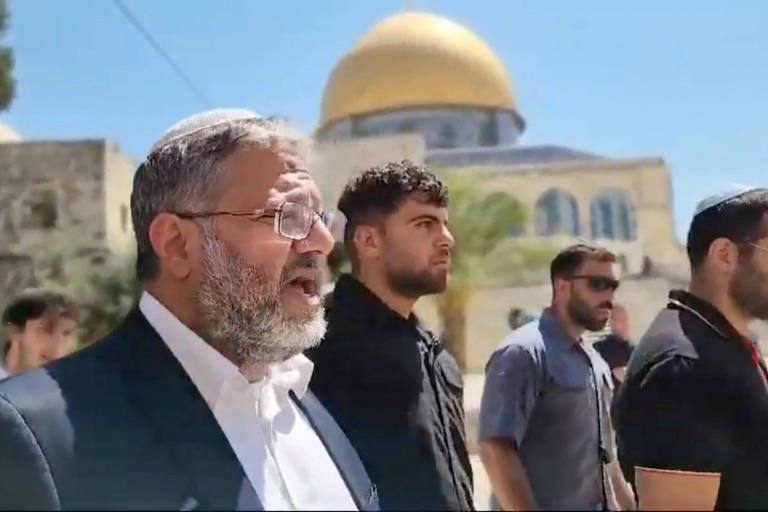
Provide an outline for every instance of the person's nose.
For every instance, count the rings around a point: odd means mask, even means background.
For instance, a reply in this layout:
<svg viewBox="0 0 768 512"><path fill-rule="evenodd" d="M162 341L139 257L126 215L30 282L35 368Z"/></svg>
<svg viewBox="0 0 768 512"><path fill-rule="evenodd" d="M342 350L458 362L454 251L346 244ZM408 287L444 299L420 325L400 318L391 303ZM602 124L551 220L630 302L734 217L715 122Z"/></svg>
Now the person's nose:
<svg viewBox="0 0 768 512"><path fill-rule="evenodd" d="M323 255L328 255L332 250L334 243L333 237L328 227L321 221L319 220L313 224L307 237L302 240L298 240L294 242L294 249L298 254L313 253L319 253Z"/></svg>
<svg viewBox="0 0 768 512"><path fill-rule="evenodd" d="M453 248L455 244L455 240L447 225L444 225L442 229L440 237L439 242L440 247L448 248L449 250Z"/></svg>

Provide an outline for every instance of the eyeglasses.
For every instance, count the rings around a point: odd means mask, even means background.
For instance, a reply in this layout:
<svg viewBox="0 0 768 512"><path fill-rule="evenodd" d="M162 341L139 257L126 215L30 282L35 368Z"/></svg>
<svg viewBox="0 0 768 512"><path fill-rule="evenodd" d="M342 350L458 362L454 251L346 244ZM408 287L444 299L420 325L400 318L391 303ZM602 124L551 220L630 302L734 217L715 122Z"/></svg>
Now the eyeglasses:
<svg viewBox="0 0 768 512"><path fill-rule="evenodd" d="M768 252L768 248L762 246L753 242L747 242L747 244L762 251L767 252Z"/></svg>
<svg viewBox="0 0 768 512"><path fill-rule="evenodd" d="M607 276L589 275L575 275L568 278L572 280L577 279L583 279L587 281L587 284L590 290L594 292L615 291L619 286L620 282L616 279Z"/></svg>
<svg viewBox="0 0 768 512"><path fill-rule="evenodd" d="M329 212L317 212L307 206L296 203L286 202L273 209L258 209L247 212L216 211L212 212L171 212L182 218L192 219L226 215L236 217L246 217L255 222L264 217L274 217L274 232L291 240L305 240L318 219L325 226L330 228L331 216Z"/></svg>

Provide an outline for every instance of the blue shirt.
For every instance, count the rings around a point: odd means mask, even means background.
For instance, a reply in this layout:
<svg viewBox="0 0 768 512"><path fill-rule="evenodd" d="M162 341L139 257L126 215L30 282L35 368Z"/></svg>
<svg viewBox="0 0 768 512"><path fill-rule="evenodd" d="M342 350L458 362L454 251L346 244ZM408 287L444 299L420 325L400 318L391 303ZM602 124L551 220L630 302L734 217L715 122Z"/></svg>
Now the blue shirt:
<svg viewBox="0 0 768 512"><path fill-rule="evenodd" d="M513 441L530 480L537 506L546 509L602 509L605 494L613 493L603 464L610 461L613 453L609 410L612 386L610 369L595 350L581 342L574 342L559 325L553 311L547 308L538 322L532 322L511 333L493 353L486 368L486 378L481 406L479 431L480 441L496 438L505 438Z"/></svg>

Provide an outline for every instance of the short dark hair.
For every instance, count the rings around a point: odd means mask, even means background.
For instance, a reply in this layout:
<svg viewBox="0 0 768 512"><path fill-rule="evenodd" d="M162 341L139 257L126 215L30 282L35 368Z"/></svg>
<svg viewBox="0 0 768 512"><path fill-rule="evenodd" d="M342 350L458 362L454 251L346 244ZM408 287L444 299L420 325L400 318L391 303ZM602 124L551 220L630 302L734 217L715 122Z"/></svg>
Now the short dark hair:
<svg viewBox="0 0 768 512"><path fill-rule="evenodd" d="M53 316L73 319L77 321L79 313L76 303L66 295L53 291L41 289L26 289L14 297L3 312L2 318L3 324L9 324L23 329L28 321L41 318L45 316ZM4 351L7 355L10 343L5 343Z"/></svg>
<svg viewBox="0 0 768 512"><path fill-rule="evenodd" d="M756 189L723 202L701 212L694 217L691 223L687 238L687 254L692 269L696 270L702 265L713 241L719 238L726 238L739 245L739 249L745 254L750 254L754 250L747 242L753 242L768 234L761 234L761 223L768 210L768 189Z"/></svg>
<svg viewBox="0 0 768 512"><path fill-rule="evenodd" d="M550 277L553 285L556 278L565 278L573 276L583 263L584 261L589 260L612 263L616 261L615 255L606 248L598 246L581 243L567 247L559 252L552 261L550 267Z"/></svg>
<svg viewBox="0 0 768 512"><path fill-rule="evenodd" d="M28 289L21 292L11 300L5 309L2 317L3 323L10 324L20 327L24 327L27 321L49 315L54 315L60 317L70 318L74 320L78 320L78 307L72 299L61 293L43 289Z"/></svg>
<svg viewBox="0 0 768 512"><path fill-rule="evenodd" d="M352 240L355 230L360 225L393 214L411 194L419 194L424 202L442 207L448 204L448 189L427 167L415 164L407 159L400 162L391 162L384 165L370 168L349 182L342 193L337 208L346 216L344 239L347 252L354 268L358 263L356 250L353 245Z"/></svg>

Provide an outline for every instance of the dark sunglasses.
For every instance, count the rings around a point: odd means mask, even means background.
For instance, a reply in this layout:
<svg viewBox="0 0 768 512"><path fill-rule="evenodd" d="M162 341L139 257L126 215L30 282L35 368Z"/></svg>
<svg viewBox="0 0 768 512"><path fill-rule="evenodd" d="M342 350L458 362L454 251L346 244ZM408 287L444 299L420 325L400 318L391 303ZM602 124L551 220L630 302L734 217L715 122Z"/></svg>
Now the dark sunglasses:
<svg viewBox="0 0 768 512"><path fill-rule="evenodd" d="M619 286L620 282L616 279L605 276L589 275L575 275L568 278L572 280L577 279L583 279L587 281L587 284L590 290L594 292L615 291Z"/></svg>

